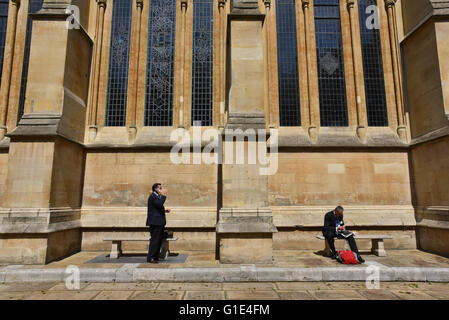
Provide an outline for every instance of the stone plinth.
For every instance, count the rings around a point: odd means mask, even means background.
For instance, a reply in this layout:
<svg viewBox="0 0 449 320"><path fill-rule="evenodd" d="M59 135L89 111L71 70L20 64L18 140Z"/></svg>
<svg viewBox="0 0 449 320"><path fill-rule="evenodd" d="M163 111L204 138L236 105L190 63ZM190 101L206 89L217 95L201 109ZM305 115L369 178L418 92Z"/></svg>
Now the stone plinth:
<svg viewBox="0 0 449 320"><path fill-rule="evenodd" d="M220 210L220 219L217 225L217 235L219 239L220 251L220 262L223 263L235 264L239 263L244 264L271 264L273 261L273 233L277 232L277 228L273 225L273 218L271 209L267 208L253 209L242 209L224 208Z"/></svg>

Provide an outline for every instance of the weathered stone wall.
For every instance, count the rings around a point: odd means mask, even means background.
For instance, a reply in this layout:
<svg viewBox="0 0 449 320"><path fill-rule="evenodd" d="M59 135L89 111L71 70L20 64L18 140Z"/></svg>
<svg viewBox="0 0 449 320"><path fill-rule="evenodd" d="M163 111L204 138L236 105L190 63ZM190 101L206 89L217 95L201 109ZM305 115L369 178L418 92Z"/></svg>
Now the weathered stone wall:
<svg viewBox="0 0 449 320"><path fill-rule="evenodd" d="M279 169L277 174L269 177L269 196L270 206L321 206L352 205L411 205L411 195L407 152L379 152L373 153L363 152L292 152L279 154Z"/></svg>
<svg viewBox="0 0 449 320"><path fill-rule="evenodd" d="M8 154L7 150L0 150L0 201L4 200L2 199L3 196L6 190L6 182L8 167Z"/></svg>
<svg viewBox="0 0 449 320"><path fill-rule="evenodd" d="M148 197L151 192L152 185L157 182L162 183L166 188L168 198L166 203L166 207L213 207L217 205L217 175L218 171L216 165L194 165L174 165L171 161L169 152L148 151L150 152L87 152L86 161L83 203L84 207L96 206L109 207L146 207Z"/></svg>

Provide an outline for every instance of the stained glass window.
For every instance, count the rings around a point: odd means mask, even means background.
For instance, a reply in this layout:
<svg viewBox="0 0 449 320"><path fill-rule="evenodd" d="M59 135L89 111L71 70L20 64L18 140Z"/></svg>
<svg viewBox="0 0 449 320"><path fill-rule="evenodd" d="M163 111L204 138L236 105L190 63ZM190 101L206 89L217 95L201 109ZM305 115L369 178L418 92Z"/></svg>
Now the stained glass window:
<svg viewBox="0 0 449 320"><path fill-rule="evenodd" d="M382 53L379 29L374 25L370 24L369 16L373 14L377 14L377 0L358 0L359 9L360 31L361 37L363 64L366 100L368 123L369 126L388 126L388 120L386 102L386 97L383 67ZM375 11L368 10L370 7Z"/></svg>
<svg viewBox="0 0 449 320"><path fill-rule="evenodd" d="M9 1L7 0L0 0L0 82L1 80L1 75L3 68L3 64L5 45L6 39L7 25L8 13Z"/></svg>
<svg viewBox="0 0 449 320"><path fill-rule="evenodd" d="M195 0L193 8L193 54L192 77L192 124L200 122L202 126L212 126L213 96L213 0Z"/></svg>
<svg viewBox="0 0 449 320"><path fill-rule="evenodd" d="M24 107L25 101L28 72L29 65L30 51L31 40L32 32L33 25L31 17L28 17L27 23L25 48L23 66L22 73L21 86L19 106L19 114L18 119L20 120L23 115L24 111ZM43 2L45 0L30 0L29 4L28 13L34 13L38 11L42 8Z"/></svg>
<svg viewBox="0 0 449 320"><path fill-rule="evenodd" d="M145 126L171 126L173 121L173 101L174 79L175 28L176 18L176 0L152 0L150 3L150 15L149 28L147 73L146 86L145 121Z"/></svg>
<svg viewBox="0 0 449 320"><path fill-rule="evenodd" d="M112 26L111 37L108 82L106 116L105 126L126 126L126 114L127 100L130 42L132 17L132 1L126 0L113 0L113 7Z"/></svg>
<svg viewBox="0 0 449 320"><path fill-rule="evenodd" d="M321 125L325 127L348 126L348 121L343 54L341 26L339 0L314 0L314 6L317 52L320 107Z"/></svg>
<svg viewBox="0 0 449 320"><path fill-rule="evenodd" d="M280 126L301 126L300 111L299 84L298 71L297 35L295 8L295 0L276 0L276 7L277 44L278 56L279 100Z"/></svg>

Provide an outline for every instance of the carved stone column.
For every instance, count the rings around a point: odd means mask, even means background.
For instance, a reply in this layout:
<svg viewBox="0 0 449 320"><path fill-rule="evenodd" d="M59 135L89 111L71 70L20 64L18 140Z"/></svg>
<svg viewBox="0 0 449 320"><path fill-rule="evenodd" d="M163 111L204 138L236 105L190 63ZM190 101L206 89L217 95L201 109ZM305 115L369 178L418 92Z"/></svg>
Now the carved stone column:
<svg viewBox="0 0 449 320"><path fill-rule="evenodd" d="M401 89L400 78L400 67L398 50L397 43L396 29L396 25L395 18L396 20L395 6L396 0L385 0L385 4L388 18L389 36L391 52L391 56L393 68L393 73L395 94L397 115L398 123L398 127L397 132L401 140L406 141L406 129L403 109Z"/></svg>
<svg viewBox="0 0 449 320"><path fill-rule="evenodd" d="M362 61L359 61L357 53L356 37L357 37L355 16L354 12L355 0L347 0L347 7L349 15L351 42L352 54L353 60L352 62L353 66L354 80L355 90L357 118L357 134L361 141L364 142L366 141L366 131L368 126L367 119L367 113L366 108L363 108L361 99L363 92L362 93L363 83L361 83L363 76L363 72Z"/></svg>
<svg viewBox="0 0 449 320"><path fill-rule="evenodd" d="M181 85L180 83L181 91L178 127L183 128L190 126L187 122L189 118L187 115L188 110L187 106L185 102L186 98L186 92L185 88L186 84L186 53L185 49L186 45L186 24L187 16L188 0L181 0L181 51L182 49L181 58Z"/></svg>
<svg viewBox="0 0 449 320"><path fill-rule="evenodd" d="M8 111L10 87L14 53L15 41L16 36L17 20L18 11L20 4L20 0L12 0L9 9L8 17L7 32L4 53L3 69L1 85L0 98L0 142L4 137L7 132L7 128L6 124Z"/></svg>
<svg viewBox="0 0 449 320"><path fill-rule="evenodd" d="M89 121L89 137L88 135L89 142L93 142L95 140L98 129L97 124L98 102L99 89L100 73L102 54L102 49L104 29L104 21L105 11L107 0L97 0L98 9L97 12L97 21L95 43L95 53L93 64L93 69L94 71L91 98L90 112Z"/></svg>

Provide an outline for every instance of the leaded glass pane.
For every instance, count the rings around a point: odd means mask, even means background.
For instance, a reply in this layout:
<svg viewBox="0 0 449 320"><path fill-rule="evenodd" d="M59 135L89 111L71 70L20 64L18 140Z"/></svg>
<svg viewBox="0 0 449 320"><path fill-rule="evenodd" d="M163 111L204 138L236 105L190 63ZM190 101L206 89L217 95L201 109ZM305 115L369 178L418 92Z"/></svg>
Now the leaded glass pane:
<svg viewBox="0 0 449 320"><path fill-rule="evenodd" d="M201 121L202 126L212 126L213 96L213 0L195 0L193 8L193 54L192 77L192 125Z"/></svg>
<svg viewBox="0 0 449 320"><path fill-rule="evenodd" d="M6 39L7 25L8 13L9 1L7 0L0 0L0 83L1 81L1 76L3 68L3 64L5 45Z"/></svg>
<svg viewBox="0 0 449 320"><path fill-rule="evenodd" d="M373 13L371 10L367 11L370 7L374 9L377 15L377 0L359 0L359 11L360 29L362 49L365 88L368 123L369 126L388 126L388 120L386 102L386 95L383 68L382 51L380 39L380 33L376 26L370 24L367 20Z"/></svg>
<svg viewBox="0 0 449 320"><path fill-rule="evenodd" d="M176 0L152 0L150 3L150 12L148 48L148 58L146 88L145 126L172 126L173 118L173 101L174 79L174 62L175 42Z"/></svg>
<svg viewBox="0 0 449 320"><path fill-rule="evenodd" d="M295 7L295 0L276 0L276 7L277 44L278 56L279 100L280 126L301 126L300 111L299 86L298 69L297 38Z"/></svg>
<svg viewBox="0 0 449 320"><path fill-rule="evenodd" d="M106 126L126 126L126 114L127 100L130 42L132 15L132 1L126 0L113 0L113 12L111 38L109 66L108 87L106 115Z"/></svg>
<svg viewBox="0 0 449 320"><path fill-rule="evenodd" d="M342 126L348 126L348 122L345 79L343 56L342 38L340 17L339 4L339 0L314 0L314 6L318 67L319 94L320 102L321 125L325 127Z"/></svg>

